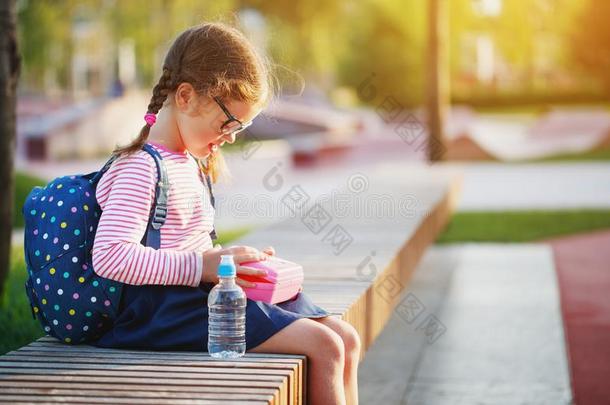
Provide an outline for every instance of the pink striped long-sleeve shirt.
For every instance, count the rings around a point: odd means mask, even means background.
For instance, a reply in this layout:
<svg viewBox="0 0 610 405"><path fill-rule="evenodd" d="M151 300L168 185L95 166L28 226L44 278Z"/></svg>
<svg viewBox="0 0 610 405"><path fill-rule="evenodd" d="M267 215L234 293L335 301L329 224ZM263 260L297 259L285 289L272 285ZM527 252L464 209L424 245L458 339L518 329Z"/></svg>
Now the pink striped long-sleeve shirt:
<svg viewBox="0 0 610 405"><path fill-rule="evenodd" d="M99 276L133 285L155 284L199 286L202 273L202 252L212 247L212 241L209 234L213 228L214 209L211 205L205 180L194 158L186 152L172 152L157 144L151 143L161 154L166 167L170 186L168 194L168 210L166 222L161 228L161 246L159 250L140 244L147 227L151 208L154 199L157 171L154 159L144 150L117 159L99 181L96 192L96 197L102 211L95 237L92 253L93 268Z"/></svg>

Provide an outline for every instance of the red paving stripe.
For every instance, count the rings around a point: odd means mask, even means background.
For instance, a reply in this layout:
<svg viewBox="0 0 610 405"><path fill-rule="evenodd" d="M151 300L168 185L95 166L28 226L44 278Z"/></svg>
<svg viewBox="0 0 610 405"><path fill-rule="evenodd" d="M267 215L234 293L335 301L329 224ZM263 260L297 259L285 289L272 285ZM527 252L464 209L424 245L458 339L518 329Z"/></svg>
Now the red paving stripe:
<svg viewBox="0 0 610 405"><path fill-rule="evenodd" d="M572 388L576 405L610 404L610 314L610 231L597 232L561 238L549 241L553 248L560 289L561 303L569 357Z"/></svg>

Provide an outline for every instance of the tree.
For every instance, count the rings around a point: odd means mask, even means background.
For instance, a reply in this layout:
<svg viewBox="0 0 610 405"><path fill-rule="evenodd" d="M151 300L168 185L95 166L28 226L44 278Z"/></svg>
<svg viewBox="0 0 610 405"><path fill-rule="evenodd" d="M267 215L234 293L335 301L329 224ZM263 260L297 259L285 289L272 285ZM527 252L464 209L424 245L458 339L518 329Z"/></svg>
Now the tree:
<svg viewBox="0 0 610 405"><path fill-rule="evenodd" d="M367 79L374 75L374 85L377 90L377 96L370 103L376 106L387 97L393 98L404 108L416 107L422 103L424 96L425 63L423 58L426 44L426 1L386 0L359 1L349 20L351 25L347 34L348 46L338 67L341 84L359 88Z"/></svg>
<svg viewBox="0 0 610 405"><path fill-rule="evenodd" d="M346 43L345 36L351 8L345 0L328 1L320 0L315 0L296 2L273 2L261 0L242 0L239 5L244 8L253 8L259 11L265 18L269 33L267 50L274 61L294 69L308 81L314 82L321 86L324 90L328 90L334 86L336 66L345 48ZM282 83L286 89L294 84L295 76L290 74L279 80L287 79ZM279 75L287 72L279 70ZM298 90L298 84L294 90ZM348 29L353 30L353 26Z"/></svg>
<svg viewBox="0 0 610 405"><path fill-rule="evenodd" d="M70 61L72 53L71 25L73 17L76 0L65 0L52 2L40 0L41 1L21 1L17 9L17 32L22 62L20 77L20 90L22 94L27 92L40 93L45 91L46 84L51 76L57 81L57 85L62 89L67 89L70 85Z"/></svg>
<svg viewBox="0 0 610 405"><path fill-rule="evenodd" d="M606 0L590 0L587 4L574 25L573 32L571 39L571 53L576 63L585 72L590 74L595 78L599 80L604 87L606 94L610 95L610 46L610 25L607 20L610 13L610 3Z"/></svg>
<svg viewBox="0 0 610 405"><path fill-rule="evenodd" d="M427 152L428 158L431 162L443 160L446 144L444 133L444 123L449 104L449 74L446 55L447 47L446 42L448 21L446 0L429 0L429 16L427 62L428 75L427 80L427 118L429 133L429 139Z"/></svg>
<svg viewBox="0 0 610 405"><path fill-rule="evenodd" d="M15 0L0 1L0 182L4 189L3 197L0 201L0 295L1 297L10 266L10 252L12 229L12 216L14 187L13 180L13 170L16 124L16 92L21 63L17 45L16 30Z"/></svg>

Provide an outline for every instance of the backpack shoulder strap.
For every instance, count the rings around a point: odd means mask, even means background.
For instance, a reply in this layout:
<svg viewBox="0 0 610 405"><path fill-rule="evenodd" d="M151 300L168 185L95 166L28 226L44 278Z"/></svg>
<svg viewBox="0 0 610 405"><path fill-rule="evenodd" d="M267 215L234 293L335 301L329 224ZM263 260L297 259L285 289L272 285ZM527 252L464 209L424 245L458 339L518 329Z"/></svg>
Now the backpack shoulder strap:
<svg viewBox="0 0 610 405"><path fill-rule="evenodd" d="M142 148L153 157L157 170L157 176L158 180L156 184L155 195L155 200L151 209L151 213L146 231L141 243L156 249L160 249L160 229L166 219L169 183L166 169L162 157L158 151L149 144L145 143ZM97 184L105 172L109 169L113 162L117 159L118 155L112 155L102 168L91 177L89 181L93 184Z"/></svg>
<svg viewBox="0 0 610 405"><path fill-rule="evenodd" d="M159 250L160 246L160 229L166 220L169 183L166 169L162 157L158 151L149 144L144 144L142 149L151 155L155 161L157 169L158 179L155 192L155 199L151 211L148 226L142 241L145 246L149 246Z"/></svg>
<svg viewBox="0 0 610 405"><path fill-rule="evenodd" d="M113 154L100 170L93 175L89 180L89 182L95 185L98 183L104 173L109 169L112 164L117 158L118 156L115 154Z"/></svg>
<svg viewBox="0 0 610 405"><path fill-rule="evenodd" d="M212 185L210 177L206 171L204 166L200 159L196 158L197 162L201 172L204 175L206 184L208 189L210 198L210 202L213 208L215 208L215 198L212 189ZM218 238L217 235L215 227L214 226L211 232L210 231L210 236L212 240L216 240Z"/></svg>
<svg viewBox="0 0 610 405"><path fill-rule="evenodd" d="M212 190L212 186L210 178L208 174L204 173L207 186L209 191L210 199L211 204L214 209L215 207L215 198ZM210 231L210 236L212 240L216 240L218 238L217 236L215 227L214 226L211 232Z"/></svg>

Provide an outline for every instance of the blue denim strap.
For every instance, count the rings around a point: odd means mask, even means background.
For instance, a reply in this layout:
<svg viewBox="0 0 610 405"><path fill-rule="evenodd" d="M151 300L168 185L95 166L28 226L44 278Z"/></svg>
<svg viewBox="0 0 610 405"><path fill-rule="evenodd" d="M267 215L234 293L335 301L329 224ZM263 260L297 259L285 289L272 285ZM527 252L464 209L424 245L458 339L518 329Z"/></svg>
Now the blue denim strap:
<svg viewBox="0 0 610 405"><path fill-rule="evenodd" d="M157 169L158 179L156 184L155 195L155 200L151 209L151 214L145 235L143 241L145 240L145 246L149 246L159 250L161 243L160 229L166 220L169 184L167 173L161 154L153 147L149 144L144 144L142 149L149 153L154 158Z"/></svg>

